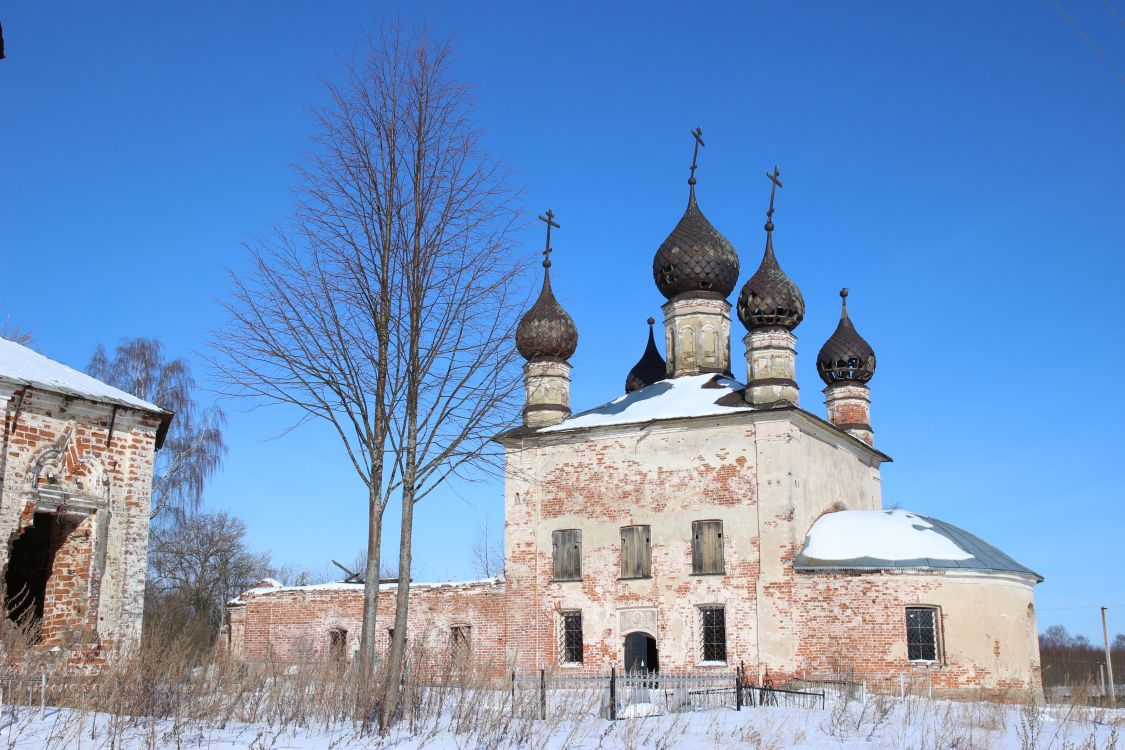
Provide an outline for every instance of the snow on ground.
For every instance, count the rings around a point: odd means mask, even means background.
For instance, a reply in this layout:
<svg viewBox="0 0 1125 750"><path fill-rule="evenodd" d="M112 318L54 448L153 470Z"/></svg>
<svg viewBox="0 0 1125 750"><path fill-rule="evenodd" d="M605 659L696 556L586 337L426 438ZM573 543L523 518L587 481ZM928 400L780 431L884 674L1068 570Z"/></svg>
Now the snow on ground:
<svg viewBox="0 0 1125 750"><path fill-rule="evenodd" d="M807 545L802 551L803 556L820 560L849 560L866 557L884 560L911 560L925 558L944 560L967 560L974 556L950 539L934 530L932 524L923 518L903 510L875 511L850 510L831 513L822 516L809 531Z"/></svg>
<svg viewBox="0 0 1125 750"><path fill-rule="evenodd" d="M108 385L92 377L46 357L27 347L0 337L0 378L24 385L38 386L44 390L127 406L150 412L164 413L160 408L133 395Z"/></svg>
<svg viewBox="0 0 1125 750"><path fill-rule="evenodd" d="M661 381L597 407L580 413L554 426L540 428L541 433L581 428L649 422L654 420L727 414L752 407L745 404L729 406L715 404L719 398L743 391L744 386L731 378L709 374L687 376Z"/></svg>
<svg viewBox="0 0 1125 750"><path fill-rule="evenodd" d="M487 716L485 710L454 716L451 712L435 724L418 726L412 735L405 721L387 738L361 733L356 725L338 723L303 727L232 723L205 725L195 722L118 718L49 707L41 718L38 709L5 707L0 725L0 742L9 749L70 748L137 750L144 748L296 750L379 748L406 750L457 748L534 748L538 750L623 750L637 748L716 748L739 747L808 750L946 750L950 748L989 750L1109 750L1125 742L1125 710L1110 711L1060 705L1046 707L931 701L914 697L904 700L874 697L865 704L830 701L826 709L748 707L651 716L651 704L640 705L628 712L641 716L614 722L593 718L549 718L546 722Z"/></svg>

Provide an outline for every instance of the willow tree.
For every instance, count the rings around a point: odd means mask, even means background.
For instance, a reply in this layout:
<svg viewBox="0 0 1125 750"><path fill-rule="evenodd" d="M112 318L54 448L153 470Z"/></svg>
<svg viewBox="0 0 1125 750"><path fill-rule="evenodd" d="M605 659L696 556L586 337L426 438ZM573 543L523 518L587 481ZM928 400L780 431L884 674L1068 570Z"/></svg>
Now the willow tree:
<svg viewBox="0 0 1125 750"><path fill-rule="evenodd" d="M320 419L330 424L367 492L368 534L363 617L359 656L363 686L372 684L383 515L389 501L402 501L394 634L381 685L380 725L387 726L396 709L406 635L414 505L452 476L472 476L496 458L488 439L511 420L518 383L511 337L518 308L520 269L510 244L517 196L505 171L481 149L481 133L470 120L472 101L468 87L451 79L449 44L386 26L355 60L343 85L328 84L331 104L316 113L315 149L301 169L294 216L265 240L248 245L253 271L233 276L234 293L226 305L231 322L215 336L220 374L237 393L299 408L302 419Z"/></svg>

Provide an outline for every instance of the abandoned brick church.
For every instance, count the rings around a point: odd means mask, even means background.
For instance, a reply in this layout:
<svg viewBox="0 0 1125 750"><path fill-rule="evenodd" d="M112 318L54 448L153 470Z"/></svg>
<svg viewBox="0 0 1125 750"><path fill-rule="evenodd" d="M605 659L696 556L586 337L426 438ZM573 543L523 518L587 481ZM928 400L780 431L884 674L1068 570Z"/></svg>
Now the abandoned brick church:
<svg viewBox="0 0 1125 750"><path fill-rule="evenodd" d="M804 296L778 263L773 244L773 209L779 174L774 169L761 264L739 291L735 311L744 330L745 384L734 380L731 356L731 303L741 264L732 244L705 218L696 199L693 163L687 209L654 255L652 277L664 299L664 361L651 330L644 355L625 379L625 395L576 415L570 412L570 359L579 343L576 325L553 296L546 256L541 293L518 327L514 344L527 361L524 424L495 437L506 451L504 576L494 581L413 585L411 592L411 638L491 673L547 669L727 669L742 662L749 673L780 680L803 673L824 673L845 664L856 674L925 673L946 695L971 690L1038 689L1041 678L1033 590L1041 577L972 534L935 518L882 507L880 466L890 458L874 446L869 383L876 370L875 354L850 321L845 289L838 327L816 356L826 401L826 419L800 406L794 332L805 316ZM285 588L269 580L231 603L228 642L233 653L248 660L302 656L351 658L360 629L362 585L342 583ZM393 619L393 586L380 596L381 637Z"/></svg>
<svg viewBox="0 0 1125 750"><path fill-rule="evenodd" d="M0 338L0 399L4 404L3 452L0 456L0 537L8 541L4 565L4 590L8 616L29 626L39 646L70 665L103 663L114 651L136 645L140 635L144 596L154 455L165 435L173 415L156 406L49 359L17 343Z"/></svg>

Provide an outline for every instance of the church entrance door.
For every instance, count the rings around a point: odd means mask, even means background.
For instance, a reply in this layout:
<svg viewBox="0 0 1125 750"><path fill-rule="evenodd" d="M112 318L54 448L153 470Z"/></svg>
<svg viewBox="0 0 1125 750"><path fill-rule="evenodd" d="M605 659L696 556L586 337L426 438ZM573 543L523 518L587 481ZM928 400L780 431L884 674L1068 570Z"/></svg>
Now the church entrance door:
<svg viewBox="0 0 1125 750"><path fill-rule="evenodd" d="M627 634L624 641L624 665L627 672L641 671L654 672L658 671L658 650L655 638L647 633L639 632Z"/></svg>

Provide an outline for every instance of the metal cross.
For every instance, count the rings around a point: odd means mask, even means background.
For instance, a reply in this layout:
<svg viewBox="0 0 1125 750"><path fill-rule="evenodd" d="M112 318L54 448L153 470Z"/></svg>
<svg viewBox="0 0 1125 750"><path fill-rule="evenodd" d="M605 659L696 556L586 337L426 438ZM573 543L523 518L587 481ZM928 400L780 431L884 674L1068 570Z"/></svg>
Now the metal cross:
<svg viewBox="0 0 1125 750"><path fill-rule="evenodd" d="M697 165L697 161L698 151L700 147L705 145L702 139L702 128L697 126L696 130L690 131L695 140L695 144L693 154L693 160L690 170L689 185L693 186L697 183L694 175Z"/></svg>
<svg viewBox="0 0 1125 750"><path fill-rule="evenodd" d="M541 215L537 218L546 223L547 227L545 250L543 252L545 258L544 265L549 265L549 255L552 251L550 241L551 231L552 227L557 228L561 228L560 224L554 221L555 215L551 209L548 209L545 216Z"/></svg>
<svg viewBox="0 0 1125 750"><path fill-rule="evenodd" d="M766 220L773 218L773 199L778 188L784 188L783 184L777 178L781 178L781 172L777 172L777 166L775 163L773 174L766 172L766 177L774 184L769 190L769 209L766 213Z"/></svg>

